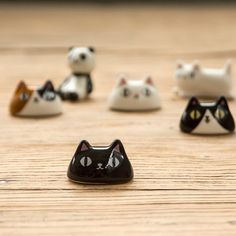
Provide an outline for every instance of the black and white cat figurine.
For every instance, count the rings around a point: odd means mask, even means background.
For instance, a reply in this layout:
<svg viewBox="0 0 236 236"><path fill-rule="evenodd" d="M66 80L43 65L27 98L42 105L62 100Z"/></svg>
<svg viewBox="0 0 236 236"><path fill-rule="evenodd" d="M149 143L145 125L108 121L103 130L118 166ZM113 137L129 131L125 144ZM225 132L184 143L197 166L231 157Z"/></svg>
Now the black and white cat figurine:
<svg viewBox="0 0 236 236"><path fill-rule="evenodd" d="M95 66L95 52L94 48L90 47L70 47L68 55L68 63L71 70L71 74L67 77L59 87L58 91L60 95L63 100L77 101L80 100L87 99L89 95L93 90L93 85L92 80L90 75Z"/></svg>
<svg viewBox="0 0 236 236"><path fill-rule="evenodd" d="M83 140L79 145L70 163L67 174L68 178L74 182L96 184L108 184L125 183L130 181L133 177L133 170L125 151L125 150L120 140L116 140L109 146L103 147L99 147L91 146L87 141Z"/></svg>
<svg viewBox="0 0 236 236"><path fill-rule="evenodd" d="M225 97L220 97L217 102L209 103L200 103L196 97L192 97L189 102L181 118L180 124L180 128L183 132L197 134L224 134L233 132L235 128L235 125L233 117L230 111Z"/></svg>

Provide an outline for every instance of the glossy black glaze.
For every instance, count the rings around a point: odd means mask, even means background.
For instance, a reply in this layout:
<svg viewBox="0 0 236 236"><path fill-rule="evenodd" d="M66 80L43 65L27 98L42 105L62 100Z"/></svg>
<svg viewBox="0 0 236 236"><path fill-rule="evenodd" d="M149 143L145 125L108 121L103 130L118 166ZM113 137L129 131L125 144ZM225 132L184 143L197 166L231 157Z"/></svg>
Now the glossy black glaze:
<svg viewBox="0 0 236 236"><path fill-rule="evenodd" d="M133 177L133 170L130 162L129 161L123 146L120 140L115 140L110 146L104 147L94 147L90 145L87 141L83 140L79 145L70 163L67 174L68 178L73 181L82 183L101 184L110 184L125 183L130 181Z"/></svg>
<svg viewBox="0 0 236 236"><path fill-rule="evenodd" d="M189 102L181 118L180 124L180 128L183 132L190 133L199 125L203 118L208 118L204 116L207 110L209 110L214 118L218 123L219 125L229 132L233 132L235 129L235 125L233 117L230 111L226 100L225 97L221 97L214 103L200 103L197 98L193 97L192 97ZM220 118L215 115L217 109L221 109L224 113L224 117ZM190 115L193 111L199 113L197 114L194 120Z"/></svg>

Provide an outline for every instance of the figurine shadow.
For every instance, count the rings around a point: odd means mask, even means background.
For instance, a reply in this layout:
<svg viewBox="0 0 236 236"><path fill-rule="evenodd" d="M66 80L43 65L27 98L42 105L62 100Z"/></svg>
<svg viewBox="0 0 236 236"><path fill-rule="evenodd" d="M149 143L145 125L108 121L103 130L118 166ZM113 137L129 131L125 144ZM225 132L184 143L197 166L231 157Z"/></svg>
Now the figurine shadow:
<svg viewBox="0 0 236 236"><path fill-rule="evenodd" d="M54 119L59 117L63 114L61 113L57 114L49 115L33 116L28 115L26 116L20 116L14 115L11 117L24 120L37 120L50 119Z"/></svg>
<svg viewBox="0 0 236 236"><path fill-rule="evenodd" d="M96 186L100 187L105 186L113 186L124 185L128 185L132 184L133 180L134 181L133 179L127 182L123 182L107 183L97 183L93 182L95 183L89 182L83 182L72 180L68 178L67 181L70 183L75 184L79 186L79 185L86 186Z"/></svg>
<svg viewBox="0 0 236 236"><path fill-rule="evenodd" d="M146 110L130 110L114 109L110 109L112 108L108 109L112 112L114 112L126 114L150 114L155 113L161 110L161 108L150 109Z"/></svg>

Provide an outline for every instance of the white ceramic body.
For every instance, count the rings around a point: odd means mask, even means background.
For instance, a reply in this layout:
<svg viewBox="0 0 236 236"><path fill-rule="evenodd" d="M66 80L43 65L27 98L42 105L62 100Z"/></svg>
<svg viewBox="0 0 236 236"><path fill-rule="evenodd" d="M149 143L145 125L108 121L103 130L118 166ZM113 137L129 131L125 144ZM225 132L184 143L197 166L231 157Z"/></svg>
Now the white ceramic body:
<svg viewBox="0 0 236 236"><path fill-rule="evenodd" d="M228 61L224 68L220 69L206 68L202 68L197 64L187 64L179 63L175 73L176 85L175 91L179 96L186 97L192 97L192 96L208 98L216 98L220 96L224 96L229 98L233 98L231 88L232 88L231 71L231 65Z"/></svg>
<svg viewBox="0 0 236 236"><path fill-rule="evenodd" d="M144 111L157 109L161 107L161 104L159 96L157 89L151 81L151 83L144 80L129 80L121 79L116 85L113 89L108 101L109 107L109 108L114 110L131 111ZM126 90L130 92L127 92L128 96L124 96L124 89L128 89ZM150 94L151 95L147 96L145 95L147 88Z"/></svg>
<svg viewBox="0 0 236 236"><path fill-rule="evenodd" d="M17 115L20 116L29 116L33 117L48 116L57 115L63 112L61 99L57 94L56 97L53 101L47 101L41 98L37 91L35 89L32 95L23 108ZM35 102L36 99L39 102Z"/></svg>

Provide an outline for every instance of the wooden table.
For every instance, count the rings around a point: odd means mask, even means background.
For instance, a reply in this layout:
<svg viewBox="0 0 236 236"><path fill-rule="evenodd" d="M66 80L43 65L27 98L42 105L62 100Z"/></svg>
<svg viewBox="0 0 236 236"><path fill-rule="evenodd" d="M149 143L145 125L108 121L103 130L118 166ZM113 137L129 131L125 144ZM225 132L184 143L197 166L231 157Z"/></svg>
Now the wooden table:
<svg viewBox="0 0 236 236"><path fill-rule="evenodd" d="M176 98L172 93L174 82L173 76L176 65L176 59L184 59L187 63L199 58L204 66L222 67L227 58L234 58L236 54L236 8L231 6L227 7L215 7L133 6L96 6L64 5L36 6L14 6L0 5L0 12L0 182L0 235L78 235L158 235L195 236L236 235L236 135L217 137L203 137L186 135L181 133L178 126L180 116L186 105L186 100ZM67 48L72 45L94 45L97 49L97 66L93 76L96 88L90 101L76 104L64 103L64 112L63 116L46 119L19 119L11 117L8 112L9 101L19 79L32 84L41 84L47 79L52 79L57 86L69 72L66 63ZM88 139L92 144L107 145L116 138L121 138L135 170L135 180L130 184L110 186L98 186L78 185L68 181L66 175L67 167L76 148L81 139ZM117 76L124 72L131 79L141 79L148 75L152 75L160 91L163 103L163 109L157 112L145 113L121 113L108 111L106 100ZM233 114L236 118L236 101L230 103Z"/></svg>

